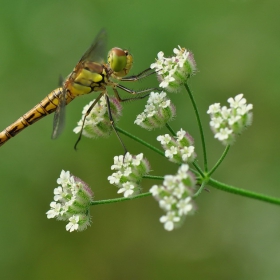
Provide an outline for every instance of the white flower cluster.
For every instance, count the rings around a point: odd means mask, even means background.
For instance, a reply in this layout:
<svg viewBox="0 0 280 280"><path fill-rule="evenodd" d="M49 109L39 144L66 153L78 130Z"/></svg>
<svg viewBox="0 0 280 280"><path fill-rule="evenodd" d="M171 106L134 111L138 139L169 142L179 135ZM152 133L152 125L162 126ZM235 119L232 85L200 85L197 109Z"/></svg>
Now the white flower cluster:
<svg viewBox="0 0 280 280"><path fill-rule="evenodd" d="M178 49L174 47L173 51L175 55L170 58L165 58L163 52L161 51L158 53L157 58L155 63L151 64L150 68L155 70L158 76L160 82L159 86L165 89L169 92L176 92L180 89L181 85L185 83L190 76L196 72L196 64L192 53L188 51L184 48L179 47L178 45Z"/></svg>
<svg viewBox="0 0 280 280"><path fill-rule="evenodd" d="M146 129L150 130L154 128L158 128L162 127L168 122L174 118L176 112L175 107L171 102L170 99L166 99L166 93L162 91L161 93L155 92L151 92L145 108L144 112L138 115L134 123Z"/></svg>
<svg viewBox="0 0 280 280"><path fill-rule="evenodd" d="M105 137L109 135L112 129L112 127L109 116L105 97L103 95L97 103L92 109L90 113L86 118L82 134L87 137L90 138ZM115 122L117 121L121 115L121 111L122 109L119 101L114 97L110 97L110 106L111 112ZM73 129L74 133L79 134L82 128L84 118L88 110L95 100L95 99L84 107L82 113L82 119L78 122L78 126Z"/></svg>
<svg viewBox="0 0 280 280"><path fill-rule="evenodd" d="M181 225L186 215L193 213L196 207L192 199L194 193L194 189L196 182L194 175L189 171L189 167L187 164L183 164L179 169L176 175L168 175L164 176L163 186L154 185L150 190L155 199L159 201L159 206L167 213L160 218L160 222L164 224L164 228L169 231Z"/></svg>
<svg viewBox="0 0 280 280"><path fill-rule="evenodd" d="M251 125L253 115L251 111L253 108L253 104L246 104L246 100L243 96L243 94L239 94L235 97L227 100L230 105L230 109L225 106L221 107L219 102L209 106L207 113L210 115L210 126L216 138L220 141L225 145L231 145L235 140L236 136L242 132L247 126Z"/></svg>
<svg viewBox="0 0 280 280"><path fill-rule="evenodd" d="M71 232L75 230L81 231L87 228L90 224L91 220L89 212L89 207L93 199L93 193L87 184L77 177L71 175L69 171L62 170L60 176L57 180L57 184L61 185L54 189L54 202L51 202L50 207L52 208L46 213L48 218L55 218L58 220L68 220L69 222L66 226L66 230Z"/></svg>
<svg viewBox="0 0 280 280"><path fill-rule="evenodd" d="M193 162L196 157L196 154L194 150L195 150L193 145L194 143L192 138L187 132L182 129L176 133L176 138L172 137L168 134L158 136L157 139L161 144L165 151L165 156L171 161L177 163L189 163Z"/></svg>
<svg viewBox="0 0 280 280"><path fill-rule="evenodd" d="M124 197L131 197L136 195L140 193L141 189L140 184L143 176L149 173L150 169L150 165L146 158L144 158L142 153L133 157L129 152L124 156L122 155L114 157L114 163L110 168L117 171L108 177L110 184L113 184L119 188L118 193L123 193Z"/></svg>

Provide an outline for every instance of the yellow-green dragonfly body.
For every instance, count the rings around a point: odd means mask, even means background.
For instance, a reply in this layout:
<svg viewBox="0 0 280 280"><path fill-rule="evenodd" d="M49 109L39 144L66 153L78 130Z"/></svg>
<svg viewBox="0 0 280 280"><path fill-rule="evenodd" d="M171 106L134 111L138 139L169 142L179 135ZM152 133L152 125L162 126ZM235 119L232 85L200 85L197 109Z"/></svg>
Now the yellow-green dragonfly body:
<svg viewBox="0 0 280 280"><path fill-rule="evenodd" d="M123 50L119 48L112 48L108 55L108 63L104 64L103 59L105 55L106 47L106 30L101 30L90 47L82 57L71 73L64 82L62 87L55 89L32 109L22 116L16 121L5 129L0 134L0 146L16 135L24 129L49 114L55 112L52 138L56 138L61 132L64 126L65 112L65 106L72 101L75 97L93 92L102 92L97 99L98 101L102 95L107 94L106 87L111 85L115 94L120 101L126 101L134 98L121 99L117 91L117 87L132 94L146 92L153 89L147 89L142 91L136 92L112 81L112 78L122 81L135 81L149 75L145 74L151 69L149 68L142 72L138 75L124 78L130 70L133 61L132 57L127 50Z"/></svg>

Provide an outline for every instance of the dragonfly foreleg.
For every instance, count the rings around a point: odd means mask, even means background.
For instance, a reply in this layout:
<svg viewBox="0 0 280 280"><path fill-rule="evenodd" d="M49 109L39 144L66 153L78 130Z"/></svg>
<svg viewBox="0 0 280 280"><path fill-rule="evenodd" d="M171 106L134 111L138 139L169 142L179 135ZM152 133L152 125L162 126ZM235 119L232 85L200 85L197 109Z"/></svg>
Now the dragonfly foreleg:
<svg viewBox="0 0 280 280"><path fill-rule="evenodd" d="M153 69L149 68L148 68L136 75L121 78L120 81L132 81L132 82L140 80L149 76L155 73L156 73Z"/></svg>
<svg viewBox="0 0 280 280"><path fill-rule="evenodd" d="M150 94L150 92L154 90L158 90L158 88L150 88L142 90L137 91L133 90L130 89L123 86L117 83L115 87L113 87L114 93L117 98L120 102L124 102L129 101L142 99L146 97ZM120 89L133 95L137 95L138 96L136 96L129 98L122 98L120 97L118 92L116 88L116 87L120 88ZM139 95L147 92L149 93L139 96L138 95Z"/></svg>
<svg viewBox="0 0 280 280"><path fill-rule="evenodd" d="M90 106L85 115L83 119L82 126L79 136L74 146L74 149L77 150L77 145L81 139L83 130L84 128L84 126L86 118L90 113L93 108L105 93L106 92L102 92L95 100L91 106Z"/></svg>
<svg viewBox="0 0 280 280"><path fill-rule="evenodd" d="M127 152L126 146L124 144L115 127L114 122L114 121L111 110L109 98L107 94L105 95L107 106L108 112L110 121L113 129L116 134L118 139L123 147L124 151L124 159Z"/></svg>

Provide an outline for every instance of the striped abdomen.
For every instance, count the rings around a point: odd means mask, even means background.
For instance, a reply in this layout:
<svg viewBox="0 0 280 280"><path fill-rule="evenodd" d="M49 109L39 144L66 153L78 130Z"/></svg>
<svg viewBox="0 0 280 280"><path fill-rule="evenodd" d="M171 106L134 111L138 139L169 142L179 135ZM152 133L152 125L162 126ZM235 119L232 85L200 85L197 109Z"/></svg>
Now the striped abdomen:
<svg viewBox="0 0 280 280"><path fill-rule="evenodd" d="M63 88L58 88L54 90L46 97L32 109L25 114L12 124L5 129L0 133L0 146L26 128L47 115L53 113L57 107L59 102L59 98L62 93ZM74 98L67 90L66 104L70 103Z"/></svg>

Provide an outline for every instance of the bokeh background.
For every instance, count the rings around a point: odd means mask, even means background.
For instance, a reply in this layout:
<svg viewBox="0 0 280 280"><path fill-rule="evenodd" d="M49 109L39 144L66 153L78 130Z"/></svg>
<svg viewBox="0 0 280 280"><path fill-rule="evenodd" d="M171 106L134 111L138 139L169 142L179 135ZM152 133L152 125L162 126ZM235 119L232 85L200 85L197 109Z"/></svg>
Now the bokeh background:
<svg viewBox="0 0 280 280"><path fill-rule="evenodd" d="M82 107L97 95L92 94L77 99L67 107L67 123L64 133L55 141L50 139L53 117L49 116L27 129L3 146L0 151L1 164L0 169L1 191L0 270L2 279L238 279L280 279L280 230L279 207L265 203L233 195L210 188L210 193L204 192L197 200L198 210L195 216L187 218L182 228L172 232L165 232L158 219L163 214L152 197L116 204L96 206L91 209L93 224L88 230L80 233L65 232L65 223L47 219L45 214L53 197L53 190L61 170L68 170L88 183L94 191L96 200L117 197L116 188L108 184L107 179L114 156L124 153L114 134L108 139L91 140L83 138L77 152L72 149L77 137L72 131L80 117ZM279 1L189 1L185 0L161 1L92 1L88 0L74 1L1 1L0 20L0 78L1 82L0 125L2 130L34 106L58 85L59 74L66 75L70 72L101 28L106 28L109 35L108 48L117 46L129 49L135 57L132 73L136 74L150 65L161 49L168 56L178 44L192 50L196 59L199 71L190 81L204 123L210 166L214 164L224 149L214 138L208 126L207 107L214 102L225 104L228 98L242 92L250 103L254 104L254 124L239 138L214 176L218 180L239 187L280 198L279 170L280 164L279 134L280 104L280 64ZM199 136L194 114L185 91L170 96L177 107L177 118L171 125L176 130L182 127L190 132L196 140L197 152L201 155ZM119 126L160 147L155 139L157 135L166 133L165 129L148 132L132 124L136 115L142 111L145 101L124 104L123 116ZM142 152L150 159L154 175L174 174L177 167L140 145L122 136L130 152L136 154ZM155 77L150 77L132 87L144 88L158 85ZM146 179L143 184L145 192L156 182Z"/></svg>

